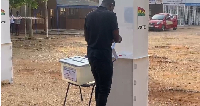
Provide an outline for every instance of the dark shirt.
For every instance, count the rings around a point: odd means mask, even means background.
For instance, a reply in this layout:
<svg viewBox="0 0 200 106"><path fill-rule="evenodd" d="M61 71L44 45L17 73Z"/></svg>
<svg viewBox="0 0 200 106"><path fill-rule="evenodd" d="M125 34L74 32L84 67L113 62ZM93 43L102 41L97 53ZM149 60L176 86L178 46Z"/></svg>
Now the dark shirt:
<svg viewBox="0 0 200 106"><path fill-rule="evenodd" d="M113 40L114 40L113 35L113 31L118 29L118 27L117 18L115 13L108 10L104 7L100 6L95 10L91 12L86 16L84 28L85 30L85 39L88 45L87 50L87 56L90 57L95 57L103 59L108 58L108 59L112 59L112 50L111 48Z"/></svg>

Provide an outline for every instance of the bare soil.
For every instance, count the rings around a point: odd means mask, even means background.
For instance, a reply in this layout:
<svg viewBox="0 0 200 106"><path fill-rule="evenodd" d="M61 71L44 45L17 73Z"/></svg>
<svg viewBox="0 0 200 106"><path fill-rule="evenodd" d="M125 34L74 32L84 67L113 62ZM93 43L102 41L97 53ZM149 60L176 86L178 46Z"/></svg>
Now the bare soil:
<svg viewBox="0 0 200 106"><path fill-rule="evenodd" d="M79 55L84 56L86 53L86 43L83 37L79 36L55 35L51 35L51 39L42 39L46 37L43 35L35 35L35 37L39 39L31 40L19 39L24 37L22 35L18 37L12 37L13 41L13 54L14 76L14 84L9 84L5 82L2 82L1 87L1 102L2 106L62 106L64 100L67 83L61 79L61 75L59 59L72 56ZM162 32L149 32L149 53L150 57L149 78L149 106L200 106L200 27L194 27L190 28L180 28L175 31L171 30ZM78 87L71 86L67 101L67 106L85 106L88 104L91 88L83 88L83 97L84 101L81 103ZM92 101L92 106L96 106L95 105L94 97Z"/></svg>

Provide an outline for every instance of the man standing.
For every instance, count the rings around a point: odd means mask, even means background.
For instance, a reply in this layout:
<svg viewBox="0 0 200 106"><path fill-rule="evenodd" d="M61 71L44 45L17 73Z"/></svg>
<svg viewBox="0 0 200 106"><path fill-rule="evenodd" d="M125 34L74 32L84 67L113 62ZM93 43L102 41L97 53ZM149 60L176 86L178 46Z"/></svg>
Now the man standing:
<svg viewBox="0 0 200 106"><path fill-rule="evenodd" d="M20 17L18 10L16 13L17 16L14 18L17 18L13 21L15 21L15 27L16 31L15 29L15 35L18 36L19 36L19 32L21 20L21 15Z"/></svg>
<svg viewBox="0 0 200 106"><path fill-rule="evenodd" d="M13 17L12 13L10 13L10 31L12 34L13 36L14 30L14 15Z"/></svg>
<svg viewBox="0 0 200 106"><path fill-rule="evenodd" d="M84 27L85 39L88 45L87 48L87 54L93 75L96 83L95 94L96 106L106 106L107 100L107 98L110 92L112 82L113 68L112 55L112 51L111 47L113 42L120 43L122 40L121 35L120 37L119 32L116 14L113 11L115 5L115 1L113 0L103 0L102 4L95 10L91 12L86 16L85 23Z"/></svg>

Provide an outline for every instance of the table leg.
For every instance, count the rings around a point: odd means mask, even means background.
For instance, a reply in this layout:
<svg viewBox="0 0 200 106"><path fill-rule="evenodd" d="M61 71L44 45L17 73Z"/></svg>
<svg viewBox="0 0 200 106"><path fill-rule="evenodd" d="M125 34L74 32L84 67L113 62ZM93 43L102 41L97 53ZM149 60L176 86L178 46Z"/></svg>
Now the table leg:
<svg viewBox="0 0 200 106"><path fill-rule="evenodd" d="M65 106L66 101L68 92L70 85L70 83L68 83L68 85L65 98L63 106Z"/></svg>
<svg viewBox="0 0 200 106"><path fill-rule="evenodd" d="M91 105L91 101L94 90L95 85L94 83L92 90L90 99L89 104L89 106Z"/></svg>
<svg viewBox="0 0 200 106"><path fill-rule="evenodd" d="M79 86L81 98L81 101L83 101L82 93L81 88L80 86Z"/></svg>

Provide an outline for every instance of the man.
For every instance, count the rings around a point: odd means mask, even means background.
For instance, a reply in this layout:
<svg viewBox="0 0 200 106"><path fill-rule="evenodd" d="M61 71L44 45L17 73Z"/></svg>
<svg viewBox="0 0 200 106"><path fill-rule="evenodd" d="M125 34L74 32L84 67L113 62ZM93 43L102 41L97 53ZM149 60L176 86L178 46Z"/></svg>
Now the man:
<svg viewBox="0 0 200 106"><path fill-rule="evenodd" d="M18 36L19 36L20 25L21 21L21 15L20 17L18 10L16 13L17 16L15 17L18 18L14 20L15 22L15 27L16 31L15 29L15 35Z"/></svg>
<svg viewBox="0 0 200 106"><path fill-rule="evenodd" d="M112 51L111 46L113 42L119 43L123 40L119 34L117 19L116 15L113 11L115 5L115 1L113 0L103 0L102 4L95 10L87 15L85 20L84 31L85 35L85 39L88 45L87 48L87 54L91 68L96 84L95 94L96 106L106 106L107 100L107 98L110 92L112 81L113 70L112 55Z"/></svg>
<svg viewBox="0 0 200 106"><path fill-rule="evenodd" d="M14 17L12 13L10 13L10 31L12 34L13 36L14 30Z"/></svg>

